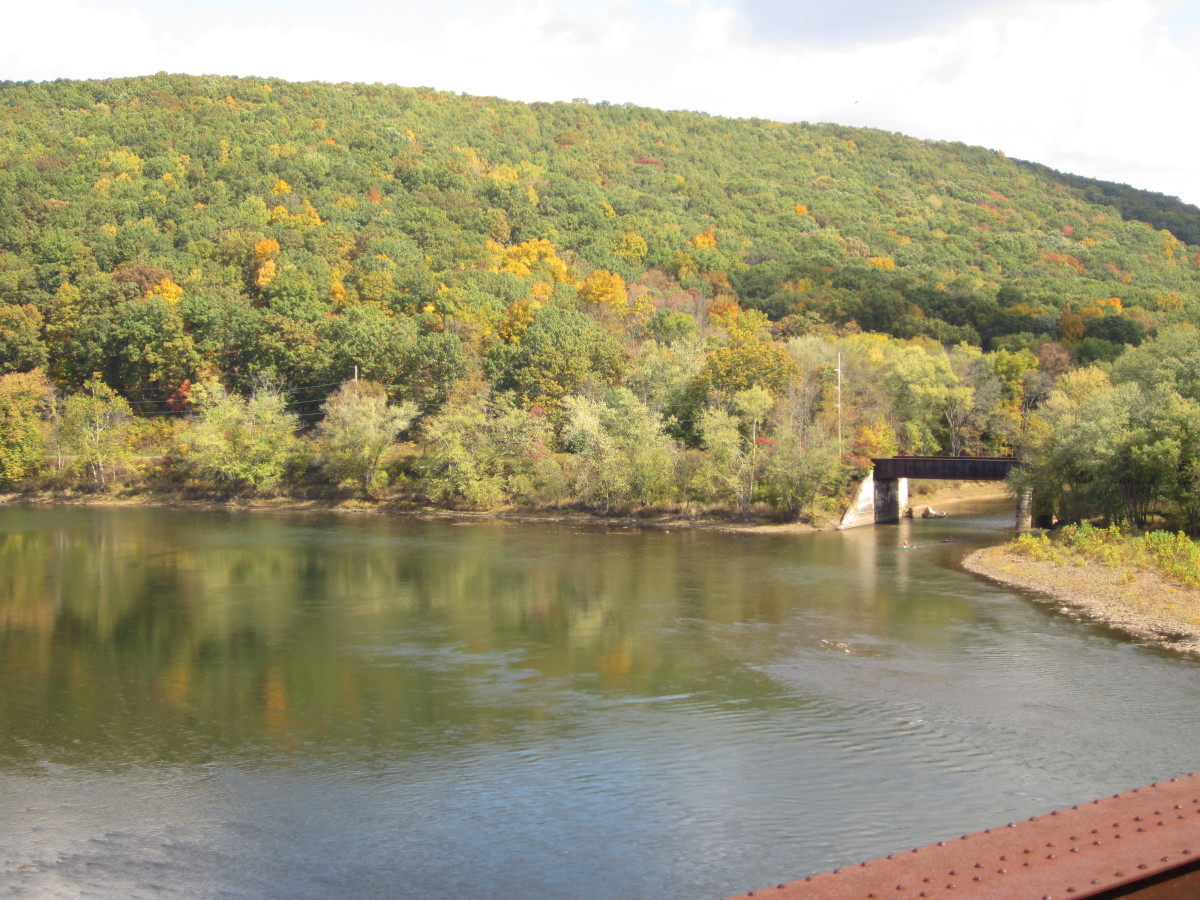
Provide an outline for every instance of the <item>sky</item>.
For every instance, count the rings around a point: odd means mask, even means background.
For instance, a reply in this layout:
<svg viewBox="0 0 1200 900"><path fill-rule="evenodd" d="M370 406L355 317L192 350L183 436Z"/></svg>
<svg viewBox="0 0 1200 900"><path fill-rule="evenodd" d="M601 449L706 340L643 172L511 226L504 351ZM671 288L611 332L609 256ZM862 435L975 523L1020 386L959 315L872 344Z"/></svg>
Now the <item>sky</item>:
<svg viewBox="0 0 1200 900"><path fill-rule="evenodd" d="M168 72L271 76L292 80L383 82L525 101L587 99L730 116L876 127L920 138L976 144L1065 171L1158 191L1200 206L1200 116L1200 0L582 0L202 0L34 0L9 5L0 39L0 80L92 79Z"/></svg>

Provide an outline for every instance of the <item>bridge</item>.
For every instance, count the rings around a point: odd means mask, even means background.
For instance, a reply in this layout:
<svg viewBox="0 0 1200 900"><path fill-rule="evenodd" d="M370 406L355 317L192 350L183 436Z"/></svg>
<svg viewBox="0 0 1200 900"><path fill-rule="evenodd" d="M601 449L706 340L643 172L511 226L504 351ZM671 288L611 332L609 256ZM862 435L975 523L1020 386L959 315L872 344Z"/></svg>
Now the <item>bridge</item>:
<svg viewBox="0 0 1200 900"><path fill-rule="evenodd" d="M1200 777L1192 773L1109 797L904 852L776 886L754 890L733 899L766 898L773 900L864 900L868 898L943 898L947 900L1038 900L1137 898L1141 900L1192 900L1200 895Z"/></svg>
<svg viewBox="0 0 1200 900"><path fill-rule="evenodd" d="M908 503L908 478L971 481L1003 481L1020 462L1015 457L931 457L897 456L893 457L872 458L873 472L861 485L857 499L844 516L841 527L847 528L870 524L898 523ZM1023 495L1019 500L1016 521L1017 530L1027 529L1031 522L1032 497Z"/></svg>

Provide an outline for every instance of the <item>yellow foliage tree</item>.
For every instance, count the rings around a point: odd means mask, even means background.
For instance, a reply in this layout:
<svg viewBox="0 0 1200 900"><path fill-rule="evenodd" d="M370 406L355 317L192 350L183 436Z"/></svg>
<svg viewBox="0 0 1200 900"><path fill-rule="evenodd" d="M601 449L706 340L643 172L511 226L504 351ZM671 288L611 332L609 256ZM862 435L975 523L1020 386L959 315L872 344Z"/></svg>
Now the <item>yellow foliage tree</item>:
<svg viewBox="0 0 1200 900"><path fill-rule="evenodd" d="M271 192L276 195L282 195L291 193L292 187L289 183L282 179L278 179Z"/></svg>
<svg viewBox="0 0 1200 900"><path fill-rule="evenodd" d="M519 345L521 339L532 323L541 304L526 298L511 302L506 309L503 319L499 327L499 333L506 342Z"/></svg>
<svg viewBox="0 0 1200 900"><path fill-rule="evenodd" d="M269 285L273 281L277 274L277 264L275 260L269 258L262 261L257 270L255 278L255 286L259 288L263 288Z"/></svg>
<svg viewBox="0 0 1200 900"><path fill-rule="evenodd" d="M588 276L578 287L580 298L586 302L619 310L628 306L628 295L625 281L621 276L600 268Z"/></svg>
<svg viewBox="0 0 1200 900"><path fill-rule="evenodd" d="M698 248L715 248L718 242L713 228L711 226L699 234L691 238L690 242L693 247Z"/></svg>
<svg viewBox="0 0 1200 900"><path fill-rule="evenodd" d="M632 231L621 232L614 244L614 253L632 265L640 265L644 260L648 252L648 246L644 238Z"/></svg>
<svg viewBox="0 0 1200 900"><path fill-rule="evenodd" d="M177 305L182 299L184 292L183 288L172 280L170 277L164 277L148 292L148 296L158 297L173 305Z"/></svg>
<svg viewBox="0 0 1200 900"><path fill-rule="evenodd" d="M274 238L267 238L257 242L254 246L254 252L257 260L261 261L274 256L280 252L280 243Z"/></svg>
<svg viewBox="0 0 1200 900"><path fill-rule="evenodd" d="M556 247L548 240L539 238L523 242L510 247L505 247L497 242L489 240L487 245L492 255L493 261L492 271L522 276L532 275L535 270L548 276L553 283L569 283L574 281L567 265L557 254Z"/></svg>

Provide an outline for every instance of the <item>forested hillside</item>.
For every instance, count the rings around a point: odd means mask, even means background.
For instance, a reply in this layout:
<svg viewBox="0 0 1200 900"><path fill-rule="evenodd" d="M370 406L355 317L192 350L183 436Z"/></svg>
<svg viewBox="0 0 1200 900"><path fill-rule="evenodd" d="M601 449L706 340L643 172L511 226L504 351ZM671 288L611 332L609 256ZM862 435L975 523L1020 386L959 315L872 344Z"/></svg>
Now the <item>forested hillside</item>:
<svg viewBox="0 0 1200 900"><path fill-rule="evenodd" d="M355 376L381 385L425 447L521 421L521 474L503 462L494 489L469 497L429 458L409 472L428 495L488 505L517 495L611 505L579 488L581 460L615 441L648 446L646 433L661 434L666 457L697 448L713 456L723 427L734 457L777 451L789 421L801 456L815 427L831 440L840 409L844 448L990 453L1010 449L1019 423L1052 378L1072 363L1111 360L1165 325L1200 321L1200 249L1179 239L1197 235L1200 210L1127 188L1113 193L982 148L926 142L873 130L729 119L608 104L526 104L398 87L159 75L111 82L0 83L0 374L43 370L59 398L101 396L166 420L271 389L307 433L339 384ZM735 493L743 509L760 496L764 462L755 457ZM840 408L831 396L839 351L848 388ZM538 475L542 451L572 465ZM679 486L633 499L658 502L688 494ZM1177 235L1129 217L1176 224Z"/></svg>

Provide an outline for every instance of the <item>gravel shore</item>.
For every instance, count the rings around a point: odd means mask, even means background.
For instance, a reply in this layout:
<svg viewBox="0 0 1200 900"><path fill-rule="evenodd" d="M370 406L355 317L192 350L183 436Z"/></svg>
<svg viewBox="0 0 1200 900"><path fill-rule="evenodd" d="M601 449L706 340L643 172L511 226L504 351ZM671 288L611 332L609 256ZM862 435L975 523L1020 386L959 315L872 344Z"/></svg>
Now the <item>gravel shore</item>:
<svg viewBox="0 0 1200 900"><path fill-rule="evenodd" d="M1101 564L1071 565L1060 566L1050 561L1038 561L1012 551L1007 544L975 551L962 562L966 570L1006 585L1018 587L1044 595L1044 601L1056 607L1061 613L1105 625L1135 638L1141 643L1193 655L1200 655L1200 589L1182 587L1145 572L1115 570Z"/></svg>

